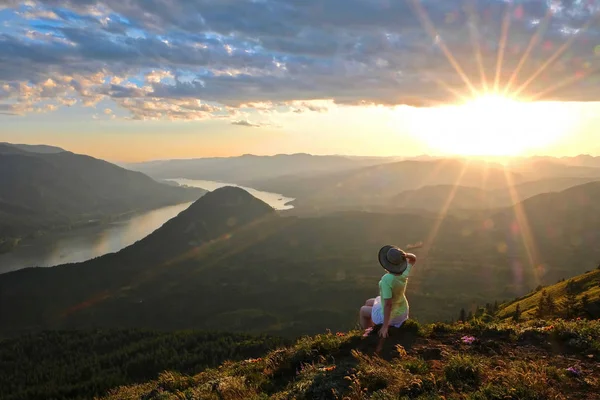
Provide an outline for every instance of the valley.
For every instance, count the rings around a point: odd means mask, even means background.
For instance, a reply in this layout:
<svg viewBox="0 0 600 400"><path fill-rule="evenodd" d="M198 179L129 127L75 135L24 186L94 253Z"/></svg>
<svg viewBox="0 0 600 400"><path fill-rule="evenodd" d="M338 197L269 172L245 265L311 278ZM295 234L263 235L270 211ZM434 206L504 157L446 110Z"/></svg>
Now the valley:
<svg viewBox="0 0 600 400"><path fill-rule="evenodd" d="M522 295L540 284L553 282L591 269L600 257L600 248L596 247L600 212L598 203L593 201L600 193L600 183L589 183L559 192L535 196L513 207L471 217L353 212L334 213L325 217L280 217L271 207L239 188L225 187L207 194L146 238L120 251L80 264L58 266L50 269L31 269L0 275L0 324L7 332L95 326L161 329L224 329L229 331L266 332L291 337L319 332L327 328L339 330L351 328L355 324L357 307L376 292L376 283L382 272L374 257L382 243L412 243L423 239L427 245L419 254L422 259L413 274L408 291L413 317L423 322L454 319L461 307L472 307L492 299L503 300Z"/></svg>
<svg viewBox="0 0 600 400"><path fill-rule="evenodd" d="M112 221L89 223L85 226L74 227L61 231L55 230L51 233L21 240L15 248L0 255L0 274L25 268L38 267L51 267L62 264L80 263L110 253L114 253L142 239L189 207L192 203L188 202L123 216ZM283 197L278 194L259 191L249 188L245 188L277 210L284 210L294 208L288 203L294 199ZM177 179L171 181L179 185L210 191L228 184L208 181L183 180Z"/></svg>
<svg viewBox="0 0 600 400"><path fill-rule="evenodd" d="M41 342L57 341L49 350L78 351L58 343L80 331L81 345L112 332L121 338L106 360L122 357L139 360L120 370L113 361L93 368L102 372L101 387L94 384L88 373L80 376L71 390L66 375L59 387L50 390L41 379L31 398L52 392L69 399L80 393L105 393L108 388L153 379L162 367L193 375L226 360L260 356L272 348L305 335L318 335L325 331L352 332L357 326L357 311L364 300L377 295L377 283L383 272L375 256L383 243L409 244L424 241L424 247L416 250L419 261L411 274L407 292L413 323L427 324L454 321L468 312L475 321L511 321L518 303L523 320L535 320L542 288L558 296L565 291L547 285L582 274L591 315L596 315L598 302L597 275L594 271L600 259L600 202L600 182L593 165L577 170L580 175L566 177L556 171L574 171L571 164L554 165L547 174L536 168L537 179L522 165L513 173L505 166L459 160L389 161L377 166L357 166L333 173L312 170L239 185L214 181L167 177L156 180L157 187L198 195L194 200L147 211L138 211L129 219L20 240L15 250L0 256L0 315L0 349L11 354L4 345L38 348ZM188 351L201 342L207 350L214 337L211 332L227 332L228 341L215 344L216 353L206 350L187 362L176 356L159 361L147 349L155 342L166 352ZM488 315L482 304L499 304L496 315ZM67 373L56 364L39 366L59 374ZM5 203L5 210L19 210L14 201ZM62 185L62 177L50 186ZM141 360L152 363L142 369ZM240 172L236 181L245 182Z"/></svg>

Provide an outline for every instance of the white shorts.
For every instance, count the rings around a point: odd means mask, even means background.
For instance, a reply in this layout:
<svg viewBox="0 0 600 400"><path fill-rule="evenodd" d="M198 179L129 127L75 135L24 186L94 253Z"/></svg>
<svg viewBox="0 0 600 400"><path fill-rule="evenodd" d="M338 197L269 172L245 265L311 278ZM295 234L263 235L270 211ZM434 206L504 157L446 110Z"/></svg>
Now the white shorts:
<svg viewBox="0 0 600 400"><path fill-rule="evenodd" d="M380 296L376 296L372 309L371 317L372 321L375 325L379 325L383 324L384 320L384 315ZM389 325L399 328L409 317L409 310L407 309L406 313L391 319Z"/></svg>

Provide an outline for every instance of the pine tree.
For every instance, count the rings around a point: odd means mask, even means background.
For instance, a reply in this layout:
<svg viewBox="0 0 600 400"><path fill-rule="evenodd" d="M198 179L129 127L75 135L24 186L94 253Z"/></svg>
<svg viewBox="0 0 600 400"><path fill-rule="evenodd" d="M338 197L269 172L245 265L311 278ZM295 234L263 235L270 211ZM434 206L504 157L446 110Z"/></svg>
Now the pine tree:
<svg viewBox="0 0 600 400"><path fill-rule="evenodd" d="M486 303L485 308L486 313L491 314L493 313L492 305L490 303Z"/></svg>
<svg viewBox="0 0 600 400"><path fill-rule="evenodd" d="M470 321L474 319L474 316L472 311L469 311L469 313L467 319Z"/></svg>
<svg viewBox="0 0 600 400"><path fill-rule="evenodd" d="M567 294L574 294L576 291L576 286L574 280L573 281L572 279L567 282L566 289Z"/></svg>
<svg viewBox="0 0 600 400"><path fill-rule="evenodd" d="M565 296L564 307L564 313L566 318L571 318L575 317L578 312L579 305L577 299L572 279L567 283L567 292Z"/></svg>
<svg viewBox="0 0 600 400"><path fill-rule="evenodd" d="M580 302L580 307L581 311L585 314L586 317L590 316L589 305L590 307L589 296L586 294L585 294L581 297Z"/></svg>
<svg viewBox="0 0 600 400"><path fill-rule="evenodd" d="M547 302L546 300L547 294L545 290L543 290L541 294L541 296L538 302L537 315L538 318L542 318L547 314L546 310Z"/></svg>
<svg viewBox="0 0 600 400"><path fill-rule="evenodd" d="M545 304L545 309L550 316L551 316L555 315L556 311L556 303L554 298L552 294L550 293L546 295Z"/></svg>
<svg viewBox="0 0 600 400"><path fill-rule="evenodd" d="M466 312L464 308L463 307L460 311L459 321L464 322L466 321Z"/></svg>
<svg viewBox="0 0 600 400"><path fill-rule="evenodd" d="M499 305L497 299L494 304L494 309L493 307L494 312L497 312L499 309Z"/></svg>
<svg viewBox="0 0 600 400"><path fill-rule="evenodd" d="M515 322L519 322L520 321L521 313L520 304L517 304L513 318Z"/></svg>

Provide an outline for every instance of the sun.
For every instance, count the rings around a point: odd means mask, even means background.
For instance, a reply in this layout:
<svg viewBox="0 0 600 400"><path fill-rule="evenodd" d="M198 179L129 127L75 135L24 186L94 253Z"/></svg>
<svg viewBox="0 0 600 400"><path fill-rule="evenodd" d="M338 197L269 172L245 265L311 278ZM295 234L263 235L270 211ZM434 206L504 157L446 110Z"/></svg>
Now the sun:
<svg viewBox="0 0 600 400"><path fill-rule="evenodd" d="M541 149L554 143L569 132L576 122L569 106L563 103L544 103L526 102L511 98L493 94L487 94L459 104L425 109L421 109L419 117L415 118L411 127L415 135L433 149L445 153L467 156L515 156Z"/></svg>

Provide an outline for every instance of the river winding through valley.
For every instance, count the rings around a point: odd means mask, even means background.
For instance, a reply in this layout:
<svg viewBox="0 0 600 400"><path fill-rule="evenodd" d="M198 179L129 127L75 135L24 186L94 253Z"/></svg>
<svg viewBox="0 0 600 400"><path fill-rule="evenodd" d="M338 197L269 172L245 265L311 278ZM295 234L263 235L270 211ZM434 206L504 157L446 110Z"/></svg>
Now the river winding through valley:
<svg viewBox="0 0 600 400"><path fill-rule="evenodd" d="M40 237L25 240L14 250L6 254L0 254L0 273L4 273L30 267L50 267L61 264L81 262L110 253L116 252L142 239L190 206L192 202L164 207L138 214L126 220L98 226L82 228L66 232L52 232ZM250 188L242 187L254 196L262 200L277 210L284 210L294 208L289 204L293 199L278 194L260 191ZM202 180L170 179L178 184L202 188L211 191L224 186L240 186L233 184Z"/></svg>

